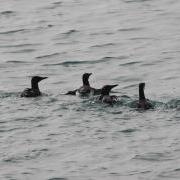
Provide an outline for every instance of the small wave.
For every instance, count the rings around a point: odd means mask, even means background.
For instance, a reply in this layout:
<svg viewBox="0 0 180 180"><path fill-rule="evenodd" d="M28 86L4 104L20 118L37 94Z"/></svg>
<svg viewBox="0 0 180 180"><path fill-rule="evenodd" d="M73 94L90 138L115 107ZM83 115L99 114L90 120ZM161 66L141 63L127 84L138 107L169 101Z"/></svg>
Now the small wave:
<svg viewBox="0 0 180 180"><path fill-rule="evenodd" d="M31 151L33 152L45 152L50 151L46 148L42 148L44 149L35 149Z"/></svg>
<svg viewBox="0 0 180 180"><path fill-rule="evenodd" d="M110 29L108 29L106 30L94 32L90 32L89 35L91 36L104 35L112 35L116 33L112 30Z"/></svg>
<svg viewBox="0 0 180 180"><path fill-rule="evenodd" d="M124 2L128 3L132 3L141 2L152 1L150 0L124 0Z"/></svg>
<svg viewBox="0 0 180 180"><path fill-rule="evenodd" d="M68 30L67 32L61 33L65 35L70 35L79 31L75 30L76 29L70 29L72 30Z"/></svg>
<svg viewBox="0 0 180 180"><path fill-rule="evenodd" d="M33 175L33 173L27 172L22 172L22 175Z"/></svg>
<svg viewBox="0 0 180 180"><path fill-rule="evenodd" d="M55 2L48 6L42 8L42 9L47 10L52 10L57 8L61 6L62 4L62 2L60 1L56 2Z"/></svg>
<svg viewBox="0 0 180 180"><path fill-rule="evenodd" d="M176 54L180 52L179 50L176 50L172 51L163 51L162 54Z"/></svg>
<svg viewBox="0 0 180 180"><path fill-rule="evenodd" d="M0 121L0 124L2 124L6 123L6 121Z"/></svg>
<svg viewBox="0 0 180 180"><path fill-rule="evenodd" d="M69 180L66 178L50 178L47 180Z"/></svg>
<svg viewBox="0 0 180 180"><path fill-rule="evenodd" d="M10 132L18 130L21 130L25 128L20 128L16 127L18 128L5 129L0 129L0 133L6 132Z"/></svg>
<svg viewBox="0 0 180 180"><path fill-rule="evenodd" d="M122 58L123 60L124 56L118 57L108 56L104 56L106 57L103 57L97 61L100 63L101 62L107 62L112 60L113 59L121 59Z"/></svg>
<svg viewBox="0 0 180 180"><path fill-rule="evenodd" d="M94 45L90 47L93 48L104 47L111 46L115 46L117 44L113 43L106 43L104 44Z"/></svg>
<svg viewBox="0 0 180 180"><path fill-rule="evenodd" d="M62 1L58 1L53 3L53 4L57 5L61 5L62 3Z"/></svg>
<svg viewBox="0 0 180 180"><path fill-rule="evenodd" d="M66 67L75 65L84 64L97 64L103 62L101 61L105 62L110 61L111 57L103 57L103 58L98 60L92 61L66 61L59 63L49 64L45 64L42 66L56 66L61 65Z"/></svg>
<svg viewBox="0 0 180 180"><path fill-rule="evenodd" d="M8 15L16 13L13 11L8 10L10 11L4 11L0 12L1 15Z"/></svg>
<svg viewBox="0 0 180 180"><path fill-rule="evenodd" d="M14 121L22 121L22 122L29 122L29 118L25 118L25 117L24 118L15 118ZM19 108L18 110L22 110L22 109ZM23 109L23 110L25 110Z"/></svg>
<svg viewBox="0 0 180 180"><path fill-rule="evenodd" d="M74 30L67 30L69 31L59 33L56 35L55 36L53 39L54 41L61 40L61 42L59 43L59 42L55 44L60 44L61 44L62 40L63 39L66 41L63 43L62 44L75 44L79 42L78 39L74 40L71 39L70 41L67 41L67 38L70 37L75 34L79 32L80 31Z"/></svg>
<svg viewBox="0 0 180 180"><path fill-rule="evenodd" d="M13 92L4 92L0 91L0 100L1 98L4 99L2 98L14 97L18 97L19 95L19 93Z"/></svg>
<svg viewBox="0 0 180 180"><path fill-rule="evenodd" d="M122 114L124 112L122 111L114 111L116 112L111 112L111 114L117 115L118 114Z"/></svg>
<svg viewBox="0 0 180 180"><path fill-rule="evenodd" d="M39 156L46 155L48 153L48 149L44 148L46 149L32 150L32 151L25 154L21 154L20 156L13 156L13 155L9 157L3 159L4 162L8 162L15 163L19 162L23 160L30 160L38 158Z"/></svg>
<svg viewBox="0 0 180 180"><path fill-rule="evenodd" d="M80 31L73 29L69 29L71 30L68 30L64 32L62 32L56 35L56 38L55 36L54 40L61 39L63 36L63 38L67 38L67 37L71 36L71 35L76 33Z"/></svg>
<svg viewBox="0 0 180 180"><path fill-rule="evenodd" d="M162 78L164 80L172 80L179 79L179 77L177 76L171 76Z"/></svg>
<svg viewBox="0 0 180 180"><path fill-rule="evenodd" d="M118 97L118 99L117 104L121 106L130 107L131 108L136 107L136 104L132 106L132 102L133 102L132 98L131 98L128 96L122 96Z"/></svg>
<svg viewBox="0 0 180 180"><path fill-rule="evenodd" d="M134 62L123 63L125 64L120 64L120 66L127 66L131 65L140 64L142 62L140 61L132 61Z"/></svg>
<svg viewBox="0 0 180 180"><path fill-rule="evenodd" d="M28 53L36 51L35 49L24 49L20 50L12 51L3 52L6 53L15 53L13 54L18 53Z"/></svg>
<svg viewBox="0 0 180 180"><path fill-rule="evenodd" d="M134 40L155 40L153 38L145 37L132 37L134 38L130 38L128 39L133 41Z"/></svg>
<svg viewBox="0 0 180 180"><path fill-rule="evenodd" d="M13 33L23 32L27 30L25 29L16 29L18 30L14 30L8 31L0 32L0 34L15 34Z"/></svg>
<svg viewBox="0 0 180 180"><path fill-rule="evenodd" d="M126 130L122 130L119 132L126 133L131 133L137 131L137 129L124 129Z"/></svg>
<svg viewBox="0 0 180 180"><path fill-rule="evenodd" d="M46 58L47 58L60 55L60 53L52 53L54 54L49 54L36 57L37 59Z"/></svg>
<svg viewBox="0 0 180 180"><path fill-rule="evenodd" d="M0 48L15 48L24 47L35 46L42 45L39 43L40 44L36 43L38 44L19 44L11 45L13 44L9 45L0 45Z"/></svg>
<svg viewBox="0 0 180 180"><path fill-rule="evenodd" d="M124 56L114 57L108 56L104 56L106 57L103 57L97 60L87 61L67 61L57 64L60 65L67 65L82 64L96 64L104 62L108 62L112 60L113 59L123 59L127 58Z"/></svg>
<svg viewBox="0 0 180 180"><path fill-rule="evenodd" d="M143 29L142 27L133 27L131 28L124 28L118 29L118 31L123 32L137 31L139 31Z"/></svg>
<svg viewBox="0 0 180 180"><path fill-rule="evenodd" d="M51 27L50 28L55 26L51 24L48 24L47 27Z"/></svg>
<svg viewBox="0 0 180 180"><path fill-rule="evenodd" d="M166 108L175 109L180 109L180 100L178 99L174 99L170 100L169 102L167 102L166 106L168 107Z"/></svg>
<svg viewBox="0 0 180 180"><path fill-rule="evenodd" d="M7 163L18 163L20 161L18 159L14 157L9 157L11 158L4 158L3 161Z"/></svg>
<svg viewBox="0 0 180 180"><path fill-rule="evenodd" d="M13 60L11 61L6 61L6 63L12 63L17 64L15 63L19 64L23 64L28 62L23 61L19 61Z"/></svg>
<svg viewBox="0 0 180 180"><path fill-rule="evenodd" d="M178 168L173 171L180 171L180 168Z"/></svg>
<svg viewBox="0 0 180 180"><path fill-rule="evenodd" d="M35 159L39 157L47 154L48 153L48 149L44 148L45 149L34 150L33 149L30 153L26 154L22 157L20 157L20 159L31 160L31 159Z"/></svg>
<svg viewBox="0 0 180 180"><path fill-rule="evenodd" d="M150 63L142 63L141 66L152 66L157 64L153 62L152 62Z"/></svg>
<svg viewBox="0 0 180 180"><path fill-rule="evenodd" d="M170 156L168 154L160 153L146 153L148 154L141 155L137 155L133 158L138 160L153 161L164 161L171 160Z"/></svg>

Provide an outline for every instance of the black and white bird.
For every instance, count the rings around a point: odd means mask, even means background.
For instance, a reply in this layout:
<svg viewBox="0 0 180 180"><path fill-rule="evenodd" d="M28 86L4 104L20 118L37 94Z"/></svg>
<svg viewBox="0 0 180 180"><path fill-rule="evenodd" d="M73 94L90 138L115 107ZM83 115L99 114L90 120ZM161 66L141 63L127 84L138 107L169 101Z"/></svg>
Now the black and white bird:
<svg viewBox="0 0 180 180"><path fill-rule="evenodd" d="M83 85L79 88L72 91L69 91L65 94L68 95L74 95L79 94L81 96L95 95L99 95L101 93L101 89L96 89L91 87L89 81L89 77L93 74L91 73L84 73L82 77L82 79Z"/></svg>
<svg viewBox="0 0 180 180"><path fill-rule="evenodd" d="M103 103L107 103L105 104L113 105L116 101L117 103L117 96L113 95L110 95L110 93L111 89L112 89L117 86L119 85L117 84L113 85L106 85L102 87L101 94L99 98L99 100Z"/></svg>
<svg viewBox="0 0 180 180"><path fill-rule="evenodd" d="M21 97L34 97L41 96L42 93L40 92L38 84L39 82L47 78L47 77L34 76L33 78L32 76L31 83L31 88L27 88L21 93Z"/></svg>

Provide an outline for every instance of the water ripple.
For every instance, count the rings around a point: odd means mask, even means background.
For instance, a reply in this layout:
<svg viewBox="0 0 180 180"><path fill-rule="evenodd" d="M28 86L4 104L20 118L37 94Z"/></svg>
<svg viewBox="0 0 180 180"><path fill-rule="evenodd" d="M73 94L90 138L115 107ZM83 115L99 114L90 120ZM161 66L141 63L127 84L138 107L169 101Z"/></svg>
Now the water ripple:
<svg viewBox="0 0 180 180"><path fill-rule="evenodd" d="M131 28L124 28L118 29L118 31L123 32L135 31L139 31L144 29L141 27L133 27Z"/></svg>
<svg viewBox="0 0 180 180"><path fill-rule="evenodd" d="M12 60L10 61L6 61L6 63L21 64L25 64L30 63L25 61L21 61L13 60L15 61Z"/></svg>
<svg viewBox="0 0 180 180"><path fill-rule="evenodd" d="M13 14L14 16L15 12L16 11L2 11L1 13L0 11L0 15L12 15Z"/></svg>
<svg viewBox="0 0 180 180"><path fill-rule="evenodd" d="M128 133L128 134L139 130L135 129L126 129L124 130L119 131L123 133Z"/></svg>
<svg viewBox="0 0 180 180"><path fill-rule="evenodd" d="M119 65L121 66L127 66L143 63L140 61L131 61L133 62L129 62L125 63Z"/></svg>
<svg viewBox="0 0 180 180"><path fill-rule="evenodd" d="M169 157L172 157L168 154L162 153L147 153L149 154L141 155L136 155L134 159L142 160L149 161L167 161L172 159Z"/></svg>
<svg viewBox="0 0 180 180"><path fill-rule="evenodd" d="M106 62L110 61L111 57L103 57L102 59L94 61L65 61L60 63L50 64L45 64L42 66L56 66L61 65L66 67L71 66L82 64L97 64L102 62L100 61Z"/></svg>
<svg viewBox="0 0 180 180"><path fill-rule="evenodd" d="M22 50L8 51L3 53L14 53L12 54L19 53L28 53L36 51L36 49L22 49Z"/></svg>
<svg viewBox="0 0 180 180"><path fill-rule="evenodd" d="M54 53L50 54L39 56L36 57L37 59L48 58L60 55L60 53Z"/></svg>
<svg viewBox="0 0 180 180"><path fill-rule="evenodd" d="M89 61L65 61L60 63L56 63L52 64L53 63L49 64L43 64L43 66L56 66L61 65L66 67L71 66L82 64L98 64L104 62L102 63L108 62L114 59L125 59L128 57L124 56L114 57L110 57L106 56L108 57L103 57L97 60Z"/></svg>
<svg viewBox="0 0 180 180"><path fill-rule="evenodd" d="M113 43L106 43L104 44L100 44L91 46L90 48L95 48L102 47L115 46L117 44Z"/></svg>
<svg viewBox="0 0 180 180"><path fill-rule="evenodd" d="M69 180L66 178L50 178L47 180Z"/></svg>
<svg viewBox="0 0 180 180"><path fill-rule="evenodd" d="M25 32L27 30L25 29L16 29L18 30L14 30L8 31L0 32L0 35L5 35L8 34L6 35L13 34L21 32Z"/></svg>
<svg viewBox="0 0 180 180"><path fill-rule="evenodd" d="M0 45L0 48L14 48L25 47L34 46L38 46L42 44L38 43L33 43L31 44L17 44L11 45L13 44L5 45Z"/></svg>

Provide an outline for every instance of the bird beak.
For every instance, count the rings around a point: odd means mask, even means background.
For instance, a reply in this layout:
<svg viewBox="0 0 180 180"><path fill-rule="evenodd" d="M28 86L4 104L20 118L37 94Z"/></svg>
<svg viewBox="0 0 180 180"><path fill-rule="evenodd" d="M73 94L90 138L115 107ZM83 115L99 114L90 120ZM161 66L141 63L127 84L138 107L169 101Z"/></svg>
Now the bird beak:
<svg viewBox="0 0 180 180"><path fill-rule="evenodd" d="M49 77L41 77L41 80L47 79Z"/></svg>
<svg viewBox="0 0 180 180"><path fill-rule="evenodd" d="M91 74L93 73L88 73L89 76L93 75Z"/></svg>
<svg viewBox="0 0 180 180"><path fill-rule="evenodd" d="M113 85L109 85L110 90L119 85L117 84Z"/></svg>

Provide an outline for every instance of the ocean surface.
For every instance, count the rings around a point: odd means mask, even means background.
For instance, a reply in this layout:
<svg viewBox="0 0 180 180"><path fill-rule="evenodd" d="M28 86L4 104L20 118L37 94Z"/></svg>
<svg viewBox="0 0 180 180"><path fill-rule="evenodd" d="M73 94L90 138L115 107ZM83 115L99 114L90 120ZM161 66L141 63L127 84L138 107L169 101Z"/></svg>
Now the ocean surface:
<svg viewBox="0 0 180 180"><path fill-rule="evenodd" d="M30 0L0 0L0 7L0 180L180 180L180 175L180 0ZM100 88L106 84L120 84L111 93L118 96L118 103L112 107L96 102L93 97L87 98L82 98L78 96L67 96L62 94L82 86L81 77L84 72L91 72L90 83L94 88ZM43 93L43 97L31 98L20 98L20 94L26 87L30 87L31 77L36 75L49 77L40 83L40 88ZM140 111L132 106L132 102L138 99L138 85L141 81L146 83L145 93L147 98L151 100L155 106L154 110Z"/></svg>

